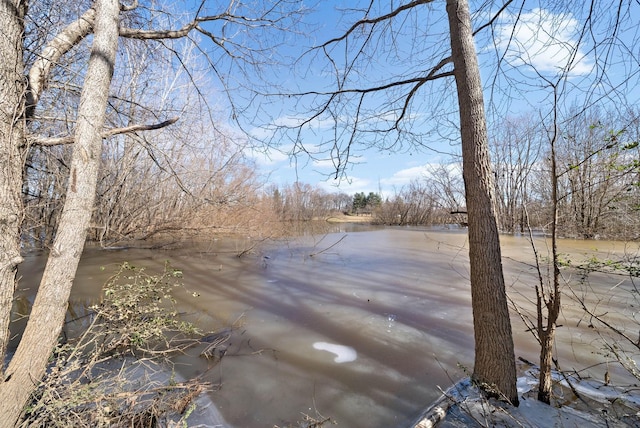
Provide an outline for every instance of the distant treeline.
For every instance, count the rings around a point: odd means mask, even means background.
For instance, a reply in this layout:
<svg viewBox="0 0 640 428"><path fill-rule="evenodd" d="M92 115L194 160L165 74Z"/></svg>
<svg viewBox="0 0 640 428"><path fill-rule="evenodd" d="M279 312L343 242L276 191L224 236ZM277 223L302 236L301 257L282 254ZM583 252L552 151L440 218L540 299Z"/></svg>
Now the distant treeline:
<svg viewBox="0 0 640 428"><path fill-rule="evenodd" d="M160 138L153 142L155 152L172 156L146 156L149 147L127 136L106 140L97 201L88 238L108 244L135 239L146 239L168 234L243 233L261 237L282 235L290 228L286 223L326 218L335 213L370 215L373 223L393 225L464 224L466 207L461 167L458 162L434 164L426 169L424 175L389 195L331 193L309 184L297 183L285 186L266 185L254 166L231 141L218 136L195 147L191 142L189 130L185 129L169 138ZM559 231L562 236L584 238L606 237L627 240L640 238L640 163L638 115L616 116L581 112L565 123L556 146L559 174ZM528 228L545 229L551 222L550 152L546 134L533 119L522 117L504 122L492 139L492 162L495 181L495 199L500 230L507 233L522 232ZM34 146L30 151L25 167L26 183L23 189L25 203L24 240L26 246L46 247L51 244L62 206L68 178L71 146L46 147Z"/></svg>

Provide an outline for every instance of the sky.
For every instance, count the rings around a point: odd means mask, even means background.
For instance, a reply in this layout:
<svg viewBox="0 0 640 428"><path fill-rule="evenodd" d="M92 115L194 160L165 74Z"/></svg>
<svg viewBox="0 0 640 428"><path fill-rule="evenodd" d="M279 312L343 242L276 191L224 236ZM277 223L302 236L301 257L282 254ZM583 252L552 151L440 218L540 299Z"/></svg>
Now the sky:
<svg viewBox="0 0 640 428"><path fill-rule="evenodd" d="M415 120L413 132L420 134L420 148L408 143L390 150L367 148L370 143L366 141L357 146L343 175L336 178L334 164L327 151L336 135L331 121L320 118L301 132L306 148L315 155L311 158L303 154L291 158L290 153L294 148L290 141L284 140L276 150L250 150L247 154L254 159L262 173L268 176L271 183L286 185L297 181L317 186L331 192L379 192L389 196L412 181L427 176L434 165L458 161L459 146L455 121L455 87L451 76L418 95L421 101L413 103L410 120ZM499 126L500 118L525 114L543 106L550 106L550 92L543 79L553 81L572 59L562 91L564 103L588 102L587 97L598 98L596 91L587 95L581 92L598 76L596 56L600 54L583 39L579 41L577 35L585 20L568 11L552 11L537 6L522 11L517 15L507 9L496 22L492 32L486 30L475 38L485 90L485 104L491 103L494 109L488 117L490 135L492 126ZM371 57L372 65L349 83L356 86L364 82L385 82L385 75L411 76L433 67L442 53L448 54L448 49L442 45L447 26L443 3L432 7L433 11L406 17L394 29L398 35L392 39L380 37L376 43L390 41L399 45L392 48L407 56L406 60L382 48L387 58ZM353 21L350 15L338 10L336 4L341 2L319 2L316 11L308 17L319 30L313 34L316 41L321 42L340 35ZM300 92L310 89L327 91L333 82L321 63L322 55L312 58L308 55L286 76ZM291 106L284 105L272 120L272 124L296 123L305 118L299 109L287 110ZM612 64L618 63L621 69L610 72L608 85L614 87L629 74L620 61L610 59ZM618 94L634 102L638 100L638 90L627 87ZM485 23L490 12L474 14L474 27ZM436 106L449 114L445 118L431 119L430 115L437 114ZM433 42L422 31L423 23L436 36ZM501 73L496 73L496 56L503 59ZM345 104L345 110L334 113L339 117L349 114L349 105ZM370 98L372 110L382 101ZM251 132L260 136L266 130L256 128ZM622 53L611 49L608 55L614 57ZM620 34L621 38L634 38L635 34ZM503 106L503 111L495 111L495 106ZM372 15L386 12L378 9Z"/></svg>

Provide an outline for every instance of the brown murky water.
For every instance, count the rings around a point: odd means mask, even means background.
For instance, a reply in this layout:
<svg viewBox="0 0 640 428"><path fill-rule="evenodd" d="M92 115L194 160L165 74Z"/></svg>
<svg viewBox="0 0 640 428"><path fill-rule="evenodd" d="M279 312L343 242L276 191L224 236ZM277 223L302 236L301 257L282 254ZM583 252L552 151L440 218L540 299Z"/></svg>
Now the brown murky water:
<svg viewBox="0 0 640 428"><path fill-rule="evenodd" d="M302 414L329 416L343 427L407 427L439 393L438 386L445 388L465 373L457 366L471 367L473 362L473 338L468 279L466 232L387 228L355 232L347 231L300 238L291 242L272 243L241 258L235 256L247 243L217 241L176 250L114 250L86 249L73 290L73 299L84 302L97 300L101 284L121 261L160 270L166 260L184 271L185 288L200 295L195 298L187 292L177 298L203 329L212 329L233 323L242 324L222 362L208 371L207 362L192 356L179 359L177 369L187 375L205 372L208 380L223 386L211 396L230 426L247 428L280 426L302 419ZM581 318L575 304L566 299L558 341L560 361L564 368L582 369L603 360L585 320ZM503 237L505 276L510 295L525 313L535 314L532 303L535 275L531 247L525 238ZM595 251L602 258L637 251L639 247L610 242L562 241L561 250L578 260ZM536 343L515 311L513 319L517 355L536 362L538 357ZM43 255L31 255L23 263L21 287L33 290L42 269ZM604 290L627 286L622 279L603 278L597 286ZM606 305L621 313L629 310L627 301L609 300ZM588 372L598 377L605 371L601 364Z"/></svg>

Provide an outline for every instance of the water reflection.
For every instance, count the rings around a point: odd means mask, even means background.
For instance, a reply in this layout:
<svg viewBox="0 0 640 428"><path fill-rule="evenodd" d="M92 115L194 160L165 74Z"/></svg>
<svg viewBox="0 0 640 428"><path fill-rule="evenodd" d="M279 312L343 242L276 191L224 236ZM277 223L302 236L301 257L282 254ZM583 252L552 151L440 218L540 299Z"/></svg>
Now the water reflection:
<svg viewBox="0 0 640 428"><path fill-rule="evenodd" d="M177 296L184 310L205 329L216 329L226 325L239 325L220 364L213 366L205 359L187 355L179 358L177 369L186 375L206 373L207 380L223 385L212 397L228 421L237 427L260 427L282 425L300 419L300 412L314 414L316 410L345 427L383 427L408 425L439 392L437 386L445 387L465 373L458 365L470 368L473 361L473 336L467 261L466 232L360 227L365 232L342 231L325 235L306 235L297 240L273 243L239 259L236 255L245 243L231 243L221 240L169 251L134 249L107 252L89 248L81 262L72 297L84 303L99 298L100 287L113 270L99 268L126 261L160 271L166 259L184 271L186 290ZM529 310L534 276L529 242L516 236L503 238L506 276L510 294L516 303ZM595 355L576 342L584 330L564 328L559 331L559 343L569 341L570 346L561 352L561 358L587 363ZM513 316L517 354L535 361L539 350L517 314ZM33 256L23 266L23 287L33 289L31 278L37 277L43 257ZM614 244L599 242L600 252L618 251ZM568 245L566 241L562 251L579 253L588 249ZM565 325L571 324L567 307Z"/></svg>

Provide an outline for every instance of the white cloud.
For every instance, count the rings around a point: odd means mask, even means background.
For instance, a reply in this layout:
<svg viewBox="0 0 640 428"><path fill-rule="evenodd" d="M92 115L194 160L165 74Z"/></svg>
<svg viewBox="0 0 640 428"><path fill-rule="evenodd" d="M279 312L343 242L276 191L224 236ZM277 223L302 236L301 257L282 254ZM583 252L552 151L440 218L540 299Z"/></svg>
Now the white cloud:
<svg viewBox="0 0 640 428"><path fill-rule="evenodd" d="M497 47L506 52L506 58L515 65L528 64L541 73L558 73L569 67L568 74L573 76L590 73L593 67L593 63L578 45L577 33L579 29L579 22L569 14L555 14L547 10L536 8L517 17L513 15L506 17L498 27L497 36Z"/></svg>
<svg viewBox="0 0 640 428"><path fill-rule="evenodd" d="M348 177L347 179L322 181L318 183L318 187L319 187L329 192L342 192L348 194L353 194L361 192L368 193L372 191L378 191L374 189L375 185L370 181L372 180L356 177Z"/></svg>
<svg viewBox="0 0 640 428"><path fill-rule="evenodd" d="M417 166L400 170L395 172L391 177L382 179L380 180L382 184L386 187L394 187L399 188L405 185L410 184L413 180L424 178L429 172L430 164L424 164L426 165Z"/></svg>
<svg viewBox="0 0 640 428"><path fill-rule="evenodd" d="M253 159L257 165L262 166L273 166L289 160L289 155L284 151L280 149L267 148L263 149L253 148L246 148L245 151L245 155L249 158Z"/></svg>
<svg viewBox="0 0 640 428"><path fill-rule="evenodd" d="M321 169L335 169L335 161L331 159L324 159L320 160L314 160L313 162L314 168Z"/></svg>
<svg viewBox="0 0 640 428"><path fill-rule="evenodd" d="M293 154L300 151L300 147L296 147L292 144L273 147L248 147L245 151L245 155L250 158L255 160L258 165L265 166L275 166L286 161L288 165L293 168L296 164L305 166L312 163L314 167L321 168L333 168L332 160L318 160L314 159L309 156L318 153L320 149L314 144L308 144L303 146L305 152L297 155Z"/></svg>
<svg viewBox="0 0 640 428"><path fill-rule="evenodd" d="M331 129L336 123L331 119L323 119L317 118L309 119L309 117L289 116L282 116L273 120L272 122L261 127L256 127L251 130L250 133L254 138L261 139L268 139L281 129L293 129L302 126L304 131L318 132L322 130Z"/></svg>
<svg viewBox="0 0 640 428"><path fill-rule="evenodd" d="M413 181L431 178L437 179L442 177L434 177L437 175L443 174L445 169L447 177L457 177L461 180L462 171L459 163L448 162L444 163L431 162L425 164L399 170L394 173L391 177L380 179L380 183L383 188L383 193L388 194L401 189L403 186L407 186Z"/></svg>

